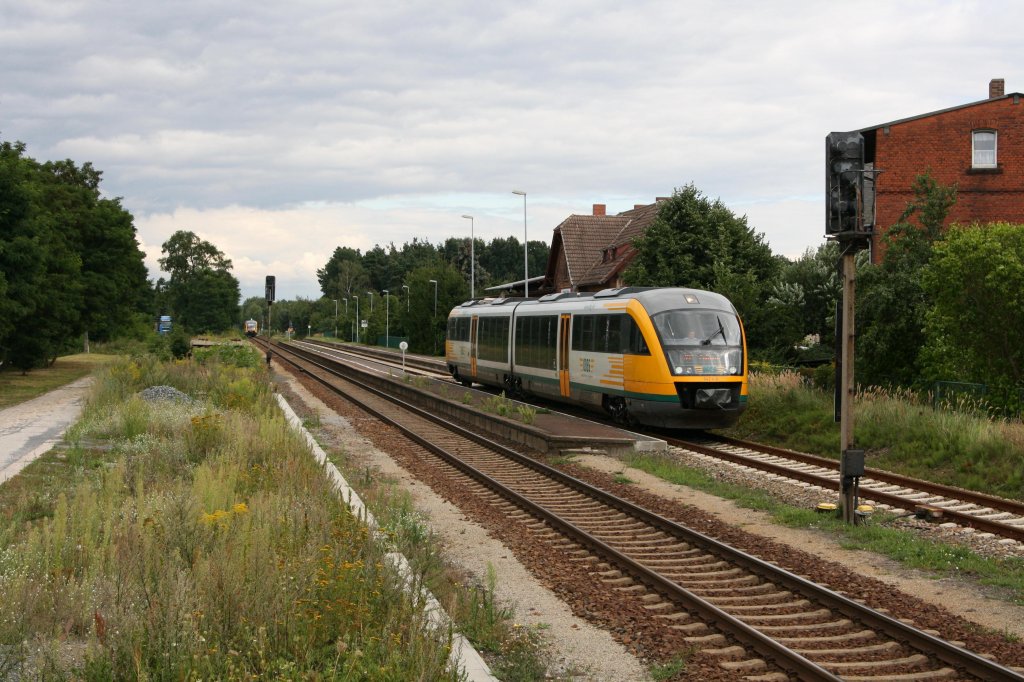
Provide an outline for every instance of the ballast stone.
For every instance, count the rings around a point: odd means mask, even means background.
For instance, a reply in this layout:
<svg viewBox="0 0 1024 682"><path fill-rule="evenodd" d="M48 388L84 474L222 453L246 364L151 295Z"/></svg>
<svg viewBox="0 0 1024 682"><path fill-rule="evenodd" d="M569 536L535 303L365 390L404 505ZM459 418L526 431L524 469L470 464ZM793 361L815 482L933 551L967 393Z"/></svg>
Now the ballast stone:
<svg viewBox="0 0 1024 682"><path fill-rule="evenodd" d="M139 397L147 402L169 402L190 403L195 402L188 395L171 386L161 385L148 387L139 392Z"/></svg>

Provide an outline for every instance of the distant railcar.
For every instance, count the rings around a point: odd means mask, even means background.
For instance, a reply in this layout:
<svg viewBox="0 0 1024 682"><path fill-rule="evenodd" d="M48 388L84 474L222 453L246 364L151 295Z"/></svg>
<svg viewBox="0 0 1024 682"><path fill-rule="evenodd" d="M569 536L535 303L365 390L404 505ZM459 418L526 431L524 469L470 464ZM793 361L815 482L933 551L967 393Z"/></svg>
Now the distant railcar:
<svg viewBox="0 0 1024 682"><path fill-rule="evenodd" d="M244 322L244 332L247 337L253 337L257 336L259 330L259 326L257 321L253 319L250 319Z"/></svg>
<svg viewBox="0 0 1024 682"><path fill-rule="evenodd" d="M608 289L597 293L559 293L535 299L508 298L471 301L454 308L449 315L445 350L448 368L453 377L466 385L474 382L503 388L511 394L533 394L604 411L619 421L674 428L719 428L734 425L747 405L748 375L744 327L734 307L726 297L708 291L680 288L635 288Z"/></svg>

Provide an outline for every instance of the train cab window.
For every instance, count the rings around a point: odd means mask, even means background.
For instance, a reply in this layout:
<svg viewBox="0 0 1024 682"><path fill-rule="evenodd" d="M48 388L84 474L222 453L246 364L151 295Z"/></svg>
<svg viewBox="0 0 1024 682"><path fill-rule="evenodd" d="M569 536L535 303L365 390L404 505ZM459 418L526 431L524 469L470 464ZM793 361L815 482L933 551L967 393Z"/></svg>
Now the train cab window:
<svg viewBox="0 0 1024 682"><path fill-rule="evenodd" d="M743 372L744 362L742 344L742 333L739 321L735 315L713 310L669 310L651 316L671 371L673 375L736 375Z"/></svg>

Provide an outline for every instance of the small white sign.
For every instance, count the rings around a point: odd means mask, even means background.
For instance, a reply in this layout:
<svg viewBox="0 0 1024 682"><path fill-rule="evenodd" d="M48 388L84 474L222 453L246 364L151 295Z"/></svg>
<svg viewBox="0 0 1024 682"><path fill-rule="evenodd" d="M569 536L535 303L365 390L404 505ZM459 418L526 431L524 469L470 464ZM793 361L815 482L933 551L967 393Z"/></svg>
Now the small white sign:
<svg viewBox="0 0 1024 682"><path fill-rule="evenodd" d="M405 341L401 341L399 345L400 350L404 352L408 349L408 343Z"/></svg>

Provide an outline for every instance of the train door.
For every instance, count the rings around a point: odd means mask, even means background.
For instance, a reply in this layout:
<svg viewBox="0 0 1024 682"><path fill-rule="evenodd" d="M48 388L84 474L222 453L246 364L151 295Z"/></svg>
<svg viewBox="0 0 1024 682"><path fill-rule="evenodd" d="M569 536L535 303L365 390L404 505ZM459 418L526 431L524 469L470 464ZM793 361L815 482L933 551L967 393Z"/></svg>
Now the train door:
<svg viewBox="0 0 1024 682"><path fill-rule="evenodd" d="M570 322L571 318L570 314L561 314L559 323L558 366L558 371L560 391L561 397L570 397L569 360Z"/></svg>
<svg viewBox="0 0 1024 682"><path fill-rule="evenodd" d="M479 320L478 316L474 316L471 318L470 341L470 377L477 378L477 344L478 324Z"/></svg>

